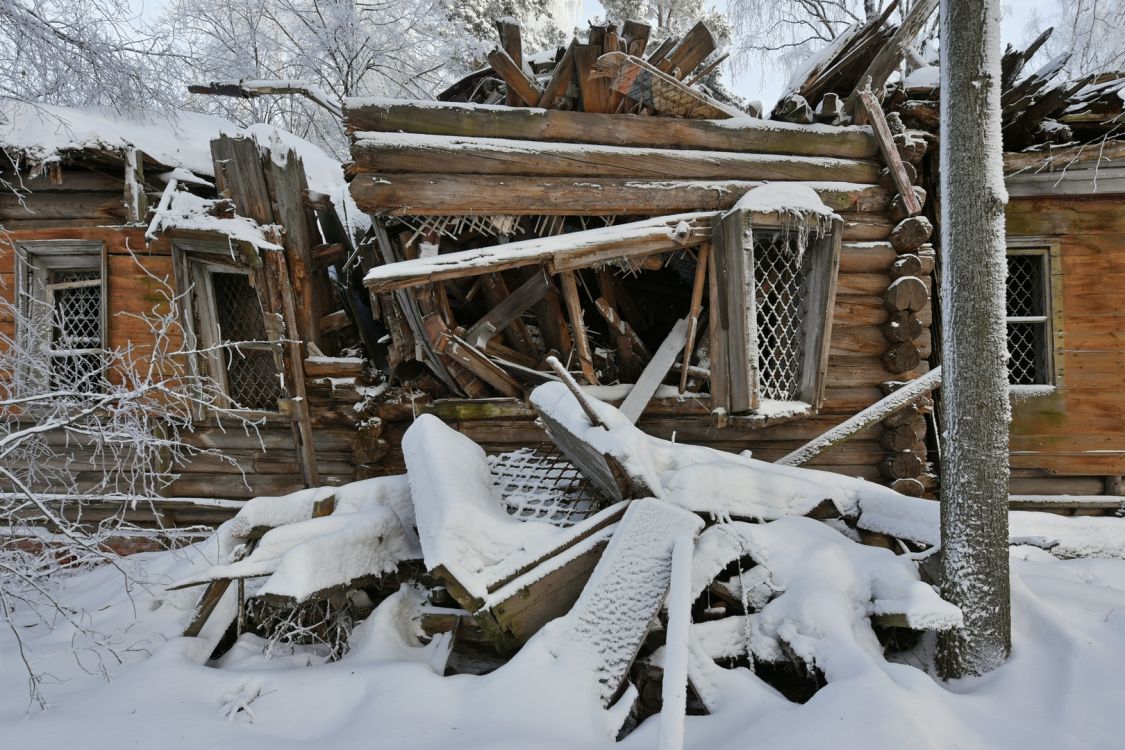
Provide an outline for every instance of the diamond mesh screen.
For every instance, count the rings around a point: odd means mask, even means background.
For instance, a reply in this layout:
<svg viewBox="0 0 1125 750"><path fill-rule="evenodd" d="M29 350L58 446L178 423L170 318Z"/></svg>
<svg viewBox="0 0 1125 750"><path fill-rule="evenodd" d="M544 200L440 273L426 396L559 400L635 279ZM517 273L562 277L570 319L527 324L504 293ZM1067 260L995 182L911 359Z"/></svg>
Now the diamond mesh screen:
<svg viewBox="0 0 1125 750"><path fill-rule="evenodd" d="M1007 285L1007 316L1012 317L1045 316L1042 255L1009 255L1007 259L1008 264Z"/></svg>
<svg viewBox="0 0 1125 750"><path fill-rule="evenodd" d="M1007 317L1012 318L1041 318L1039 320L1008 321L1009 383L1019 385L1047 384L1048 380L1047 353L1047 311L1044 256L1037 254L1019 254L1007 256L1008 273L1006 283Z"/></svg>
<svg viewBox="0 0 1125 750"><path fill-rule="evenodd" d="M801 252L796 234L766 233L755 232L754 237L754 269L757 315L759 385L761 396L768 399L793 400L798 398L804 356L806 333L805 325L808 300L808 282L811 266L810 254Z"/></svg>
<svg viewBox="0 0 1125 750"><path fill-rule="evenodd" d="M216 314L222 340L227 343L255 342L225 349L229 397L241 408L276 411L278 399L284 397L271 345L267 343L268 339L263 315L256 292L249 284L248 277L242 274L217 272L212 274Z"/></svg>
<svg viewBox="0 0 1125 750"><path fill-rule="evenodd" d="M558 452L553 445L541 445L487 456L494 484L500 492L503 503L509 513L521 519L544 521L560 527L571 526L583 520L605 505L606 497L581 475L573 464Z"/></svg>
<svg viewBox="0 0 1125 750"><path fill-rule="evenodd" d="M49 280L52 306L52 328L49 352L51 363L51 388L64 388L85 391L99 390L103 366L102 295L100 271L93 270L52 272Z"/></svg>
<svg viewBox="0 0 1125 750"><path fill-rule="evenodd" d="M1045 357L1044 324L1031 322L1008 323L1009 379L1010 384L1023 385L1045 384L1047 380L1046 376Z"/></svg>

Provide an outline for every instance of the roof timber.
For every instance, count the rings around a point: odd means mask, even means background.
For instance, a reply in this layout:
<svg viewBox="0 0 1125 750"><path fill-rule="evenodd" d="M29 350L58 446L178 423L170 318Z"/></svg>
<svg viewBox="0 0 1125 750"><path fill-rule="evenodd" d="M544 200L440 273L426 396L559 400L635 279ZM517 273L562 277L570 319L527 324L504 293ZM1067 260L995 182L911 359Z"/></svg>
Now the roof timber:
<svg viewBox="0 0 1125 750"><path fill-rule="evenodd" d="M358 208L372 214L391 215L659 215L691 211L725 210L734 205L748 190L763 185L764 181L653 180L618 178L567 177L548 179L532 176L436 174L359 174L352 181L350 189ZM886 211L892 196L881 186L842 182L800 182L815 190L825 204L834 211L870 213Z"/></svg>
<svg viewBox="0 0 1125 750"><path fill-rule="evenodd" d="M403 132L436 135L579 143L634 147L731 151L867 159L877 154L876 142L869 128L804 125L760 120L748 116L721 120L700 120L620 114L603 114L531 108L512 108L483 105L378 99L351 99L346 103L345 116L348 132Z"/></svg>
<svg viewBox="0 0 1125 750"><path fill-rule="evenodd" d="M544 264L554 273L625 257L650 255L699 245L709 241L715 212L696 212L559 235L399 262L376 267L369 271L364 282L371 291L381 293L443 280L494 272L519 267Z"/></svg>
<svg viewBox="0 0 1125 750"><path fill-rule="evenodd" d="M530 142L506 139L361 132L356 134L352 150L356 172L386 172L621 177L660 179L775 180L835 180L873 184L877 181L881 166L874 162L840 158L610 146L587 144Z"/></svg>

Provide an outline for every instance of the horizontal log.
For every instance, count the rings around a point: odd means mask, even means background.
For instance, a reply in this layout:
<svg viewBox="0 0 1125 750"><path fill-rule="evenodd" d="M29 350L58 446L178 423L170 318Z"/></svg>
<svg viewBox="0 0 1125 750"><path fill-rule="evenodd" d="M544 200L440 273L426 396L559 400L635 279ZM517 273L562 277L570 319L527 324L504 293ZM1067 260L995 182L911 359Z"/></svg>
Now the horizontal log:
<svg viewBox="0 0 1125 750"><path fill-rule="evenodd" d="M468 104L414 102L386 99L350 99L345 106L346 127L350 133L365 131L424 133L436 135L468 136L613 145L806 155L867 159L875 155L877 148L872 132L866 128L807 127L746 117L720 121L659 118L637 115L612 115L554 110L490 107Z"/></svg>
<svg viewBox="0 0 1125 750"><path fill-rule="evenodd" d="M681 212L727 210L748 191L763 184L756 181L645 180L624 178L567 178L549 179L521 176L420 174L361 174L352 179L350 191L359 208L371 214L404 215L657 215ZM817 192L823 202L834 211L880 214L886 210L889 193L881 187L854 183L803 183Z"/></svg>
<svg viewBox="0 0 1125 750"><path fill-rule="evenodd" d="M494 174L499 175L621 177L668 180L828 180L874 184L879 174L876 162L835 158L592 145L564 143L539 143L524 141L392 133L359 133L351 149L357 172L377 173Z"/></svg>
<svg viewBox="0 0 1125 750"><path fill-rule="evenodd" d="M701 244L710 240L713 213L700 212L578 232L417 259L376 267L369 272L364 283L373 292L382 293L431 282L495 272L520 267L544 264L554 273L616 258L646 255L670 251Z"/></svg>

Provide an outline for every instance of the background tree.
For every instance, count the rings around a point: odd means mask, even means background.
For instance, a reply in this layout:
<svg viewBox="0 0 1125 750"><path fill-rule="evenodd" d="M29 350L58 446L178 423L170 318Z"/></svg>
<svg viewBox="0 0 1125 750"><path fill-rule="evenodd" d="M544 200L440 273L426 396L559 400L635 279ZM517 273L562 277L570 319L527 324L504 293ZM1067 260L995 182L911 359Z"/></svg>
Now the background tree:
<svg viewBox="0 0 1125 750"><path fill-rule="evenodd" d="M1052 58L1065 53L1072 53L1064 69L1073 77L1098 72L1115 72L1125 69L1125 0L1070 0L1058 3L1054 9L1046 13L1034 12L1027 28L1034 37L1050 26L1055 28L1040 54Z"/></svg>
<svg viewBox="0 0 1125 750"><path fill-rule="evenodd" d="M942 0L940 11L941 72L942 85L940 154L941 200L943 392L942 396L941 596L962 608L965 624L962 630L944 632L939 638L938 669L945 678L983 674L1006 660L1011 644L1008 538L1008 444L1010 415L1005 314L1006 263L1004 213L1007 197L1003 179L1000 116L1000 37L998 0Z"/></svg>

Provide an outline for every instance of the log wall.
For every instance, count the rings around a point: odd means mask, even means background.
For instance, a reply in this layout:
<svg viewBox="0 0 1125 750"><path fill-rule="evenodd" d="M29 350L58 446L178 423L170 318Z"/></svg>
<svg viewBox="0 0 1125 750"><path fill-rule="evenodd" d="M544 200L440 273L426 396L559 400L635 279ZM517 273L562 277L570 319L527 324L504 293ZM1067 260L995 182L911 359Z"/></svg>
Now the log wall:
<svg viewBox="0 0 1125 750"><path fill-rule="evenodd" d="M359 207L374 215L602 214L653 215L728 208L760 180L805 182L845 219L823 407L817 415L773 426L736 418L722 430L714 425L708 401L653 401L638 423L649 434L734 451L751 450L756 458L776 460L883 397L883 383L913 379L927 371L931 345L930 266L925 270L923 303L916 313L926 328L914 342L921 362L902 368L886 357L893 344L883 331L891 316L883 295L900 274L892 270L901 253L918 251L891 244L891 232L901 218L892 202L896 192L881 175L882 165L871 130L856 128L814 128L760 121L738 126L710 121L533 110L380 103L348 109L347 126L354 136L351 192ZM431 410L493 452L547 440L526 409L515 401L454 401L425 405L382 404L377 439L384 441L385 456L363 470L372 473L402 472L399 442L415 411ZM814 459L814 467L888 483L882 425L876 425ZM926 457L921 441L911 448Z"/></svg>
<svg viewBox="0 0 1125 750"><path fill-rule="evenodd" d="M19 242L46 240L83 240L104 243L107 274L107 345L114 349L132 342L143 348L152 335L147 325L133 316L168 309L161 284L143 272L174 282L170 240L163 238L146 245L144 226L124 226L123 180L75 167L59 170L57 183L44 177L24 181L31 190L22 206L13 195L0 195L0 223L7 232L0 234L0 295L13 300L16 289L13 247ZM237 466L204 456L176 470L179 476L166 491L169 498L244 499L260 495L282 495L303 487L289 418L279 414L261 427L260 441L234 425L225 430L211 422L200 422L186 442L216 449L237 461ZM327 384L309 378L309 402L313 411L318 467L322 484L333 485L352 481L355 412L349 407L358 398L353 387L333 390ZM214 523L234 514L230 504L175 501L163 508L163 523ZM101 474L80 452L69 448L80 489L96 482ZM9 335L14 332L14 320L0 317L0 329ZM151 520L151 513L141 513L131 520ZM91 510L88 519L95 522L99 513Z"/></svg>

